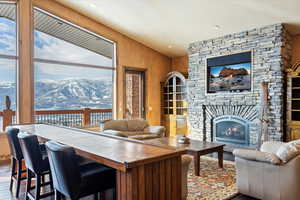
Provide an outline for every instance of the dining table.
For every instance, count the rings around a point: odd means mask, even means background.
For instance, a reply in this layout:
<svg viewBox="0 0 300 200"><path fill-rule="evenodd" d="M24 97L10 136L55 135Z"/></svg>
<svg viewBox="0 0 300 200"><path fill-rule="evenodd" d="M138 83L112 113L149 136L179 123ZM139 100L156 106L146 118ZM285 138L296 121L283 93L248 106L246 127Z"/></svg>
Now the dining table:
<svg viewBox="0 0 300 200"><path fill-rule="evenodd" d="M73 147L78 155L82 156L100 163L112 168L116 169L116 200L181 200L181 155L187 152L185 148L171 148L144 143L139 141L116 136L109 135L104 133L91 131L75 128L46 124L17 124L10 127L19 128L21 132L25 132L36 135L41 140L47 141L51 140Z"/></svg>

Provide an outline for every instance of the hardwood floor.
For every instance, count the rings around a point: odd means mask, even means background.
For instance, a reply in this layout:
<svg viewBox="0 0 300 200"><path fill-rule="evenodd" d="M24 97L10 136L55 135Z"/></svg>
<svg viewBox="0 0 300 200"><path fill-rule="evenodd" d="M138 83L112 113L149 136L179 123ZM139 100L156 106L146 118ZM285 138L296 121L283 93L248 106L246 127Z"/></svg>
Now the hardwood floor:
<svg viewBox="0 0 300 200"><path fill-rule="evenodd" d="M14 195L9 191L10 173L10 168L9 163L5 163L1 165L0 166L0 200L24 200L25 182L26 181L23 181L20 192L20 196L18 199L14 197ZM253 198L242 195L238 195L238 196L232 199L233 200L258 200ZM224 159L233 161L234 159L233 155L229 153L224 152ZM81 200L91 200L94 198L92 197L86 197ZM54 200L54 198L53 197L49 197L44 200ZM212 154L209 156L215 157L218 155L216 154ZM14 192L14 187L13 190Z"/></svg>

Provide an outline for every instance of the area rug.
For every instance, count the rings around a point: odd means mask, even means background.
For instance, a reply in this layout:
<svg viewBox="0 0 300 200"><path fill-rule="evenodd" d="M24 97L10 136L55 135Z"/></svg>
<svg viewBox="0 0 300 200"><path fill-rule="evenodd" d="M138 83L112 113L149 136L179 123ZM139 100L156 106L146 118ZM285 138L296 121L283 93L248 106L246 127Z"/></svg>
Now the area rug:
<svg viewBox="0 0 300 200"><path fill-rule="evenodd" d="M189 194L187 200L227 200L232 198L238 195L236 184L236 177L235 179L236 172L234 162L230 161L224 161L224 168L222 169L218 167L218 160L214 158L202 156L200 160L200 177L194 175L194 169L193 162L190 166L188 177L188 186Z"/></svg>

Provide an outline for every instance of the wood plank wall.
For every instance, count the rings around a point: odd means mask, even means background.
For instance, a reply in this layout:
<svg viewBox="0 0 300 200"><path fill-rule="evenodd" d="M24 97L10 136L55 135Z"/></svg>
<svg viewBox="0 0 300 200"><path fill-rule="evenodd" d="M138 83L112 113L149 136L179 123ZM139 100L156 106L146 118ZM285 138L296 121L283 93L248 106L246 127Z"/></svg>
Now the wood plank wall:
<svg viewBox="0 0 300 200"><path fill-rule="evenodd" d="M188 56L180 56L182 57L178 57L172 58L171 65L171 69L172 71L176 71L184 74L188 74Z"/></svg>

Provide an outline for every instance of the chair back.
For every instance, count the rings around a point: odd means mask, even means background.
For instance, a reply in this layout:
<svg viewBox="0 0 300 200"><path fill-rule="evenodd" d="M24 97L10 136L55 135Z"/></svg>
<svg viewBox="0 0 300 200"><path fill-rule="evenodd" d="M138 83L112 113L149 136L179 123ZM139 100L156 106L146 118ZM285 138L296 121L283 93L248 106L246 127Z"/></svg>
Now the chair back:
<svg viewBox="0 0 300 200"><path fill-rule="evenodd" d="M53 141L46 142L46 147L48 155L50 166L51 173L53 178L53 182L54 188L67 197L72 199L78 196L80 187L81 179L80 170L77 161L75 152L73 148Z"/></svg>
<svg viewBox="0 0 300 200"><path fill-rule="evenodd" d="M18 135L19 140L22 151L24 156L26 167L36 174L41 174L43 171L43 160L42 155L37 136L35 135L29 134L24 132L20 132Z"/></svg>
<svg viewBox="0 0 300 200"><path fill-rule="evenodd" d="M21 160L23 159L23 155L18 138L19 130L20 129L14 128L9 128L6 132L6 133L8 140L10 148L11 154L16 160Z"/></svg>

